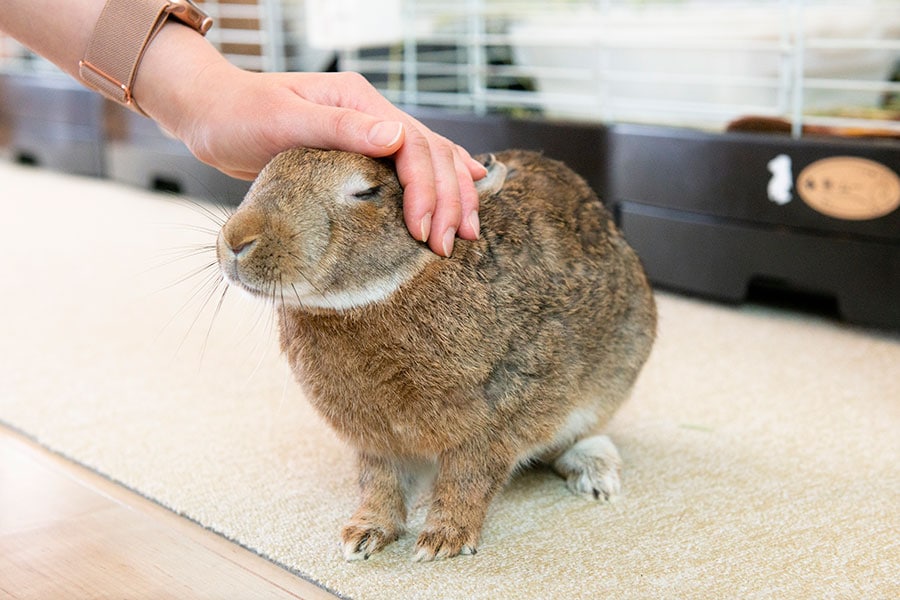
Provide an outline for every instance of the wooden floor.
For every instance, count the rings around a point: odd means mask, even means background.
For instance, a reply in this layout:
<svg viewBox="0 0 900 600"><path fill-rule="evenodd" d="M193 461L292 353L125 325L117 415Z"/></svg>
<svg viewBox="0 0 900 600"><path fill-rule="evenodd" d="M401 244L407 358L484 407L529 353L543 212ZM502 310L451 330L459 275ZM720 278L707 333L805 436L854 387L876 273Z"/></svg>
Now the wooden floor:
<svg viewBox="0 0 900 600"><path fill-rule="evenodd" d="M241 598L332 600L336 597L248 551L79 466L62 459L0 425L0 597L13 599L98 598Z"/></svg>

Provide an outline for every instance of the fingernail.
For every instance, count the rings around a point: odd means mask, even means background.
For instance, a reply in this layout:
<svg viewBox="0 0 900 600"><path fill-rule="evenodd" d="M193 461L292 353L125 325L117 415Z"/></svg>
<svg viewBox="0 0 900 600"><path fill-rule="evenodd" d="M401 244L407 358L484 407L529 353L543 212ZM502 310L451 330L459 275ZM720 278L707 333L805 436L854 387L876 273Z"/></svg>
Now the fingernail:
<svg viewBox="0 0 900 600"><path fill-rule="evenodd" d="M386 147L394 146L400 138L403 132L403 125L399 122L378 122L370 130L367 137L367 141L375 146Z"/></svg>
<svg viewBox="0 0 900 600"><path fill-rule="evenodd" d="M420 241L425 242L427 241L429 236L431 227L432 219L432 213L428 213L420 220L420 228L421 230Z"/></svg>
<svg viewBox="0 0 900 600"><path fill-rule="evenodd" d="M443 238L442 247L445 256L449 257L452 253L453 248L456 234L456 228L449 228L445 233Z"/></svg>
<svg viewBox="0 0 900 600"><path fill-rule="evenodd" d="M468 218L468 222L472 230L475 232L476 238L480 237L480 220L479 215L477 211L472 211Z"/></svg>

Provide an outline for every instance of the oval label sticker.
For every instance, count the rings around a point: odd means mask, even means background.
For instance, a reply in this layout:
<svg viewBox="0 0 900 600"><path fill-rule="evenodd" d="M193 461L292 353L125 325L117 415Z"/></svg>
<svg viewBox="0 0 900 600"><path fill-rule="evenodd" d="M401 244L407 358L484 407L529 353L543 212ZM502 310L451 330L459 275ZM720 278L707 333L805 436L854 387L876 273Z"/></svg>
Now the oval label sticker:
<svg viewBox="0 0 900 600"><path fill-rule="evenodd" d="M798 176L796 190L807 205L821 213L834 218L849 220L867 220L885 216L900 207L900 178L889 168L875 161L856 157L838 156L819 160L807 166Z"/></svg>

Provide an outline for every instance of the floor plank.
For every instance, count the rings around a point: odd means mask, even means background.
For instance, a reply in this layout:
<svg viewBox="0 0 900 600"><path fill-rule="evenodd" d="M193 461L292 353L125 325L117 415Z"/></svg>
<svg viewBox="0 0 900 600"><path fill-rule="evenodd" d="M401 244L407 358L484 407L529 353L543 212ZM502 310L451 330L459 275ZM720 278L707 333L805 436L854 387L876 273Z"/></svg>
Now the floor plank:
<svg viewBox="0 0 900 600"><path fill-rule="evenodd" d="M53 454L7 428L0 426L0 596L17 600L56 598L217 598L334 600L335 596L211 532L86 469Z"/></svg>

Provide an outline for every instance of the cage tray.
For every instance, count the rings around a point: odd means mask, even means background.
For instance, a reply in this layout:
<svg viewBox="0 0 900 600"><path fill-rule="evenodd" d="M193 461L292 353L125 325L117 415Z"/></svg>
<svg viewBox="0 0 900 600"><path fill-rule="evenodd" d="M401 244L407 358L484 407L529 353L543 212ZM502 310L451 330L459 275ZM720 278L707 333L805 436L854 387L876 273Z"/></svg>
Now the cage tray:
<svg viewBox="0 0 900 600"><path fill-rule="evenodd" d="M643 259L649 275L657 284L730 301L742 301L757 282L791 291L834 298L840 314L848 321L867 325L900 328L900 180L897 175L900 164L900 141L833 138L800 138L767 134L729 133L717 134L660 127L614 126L608 134L606 195L614 201L624 233Z"/></svg>

